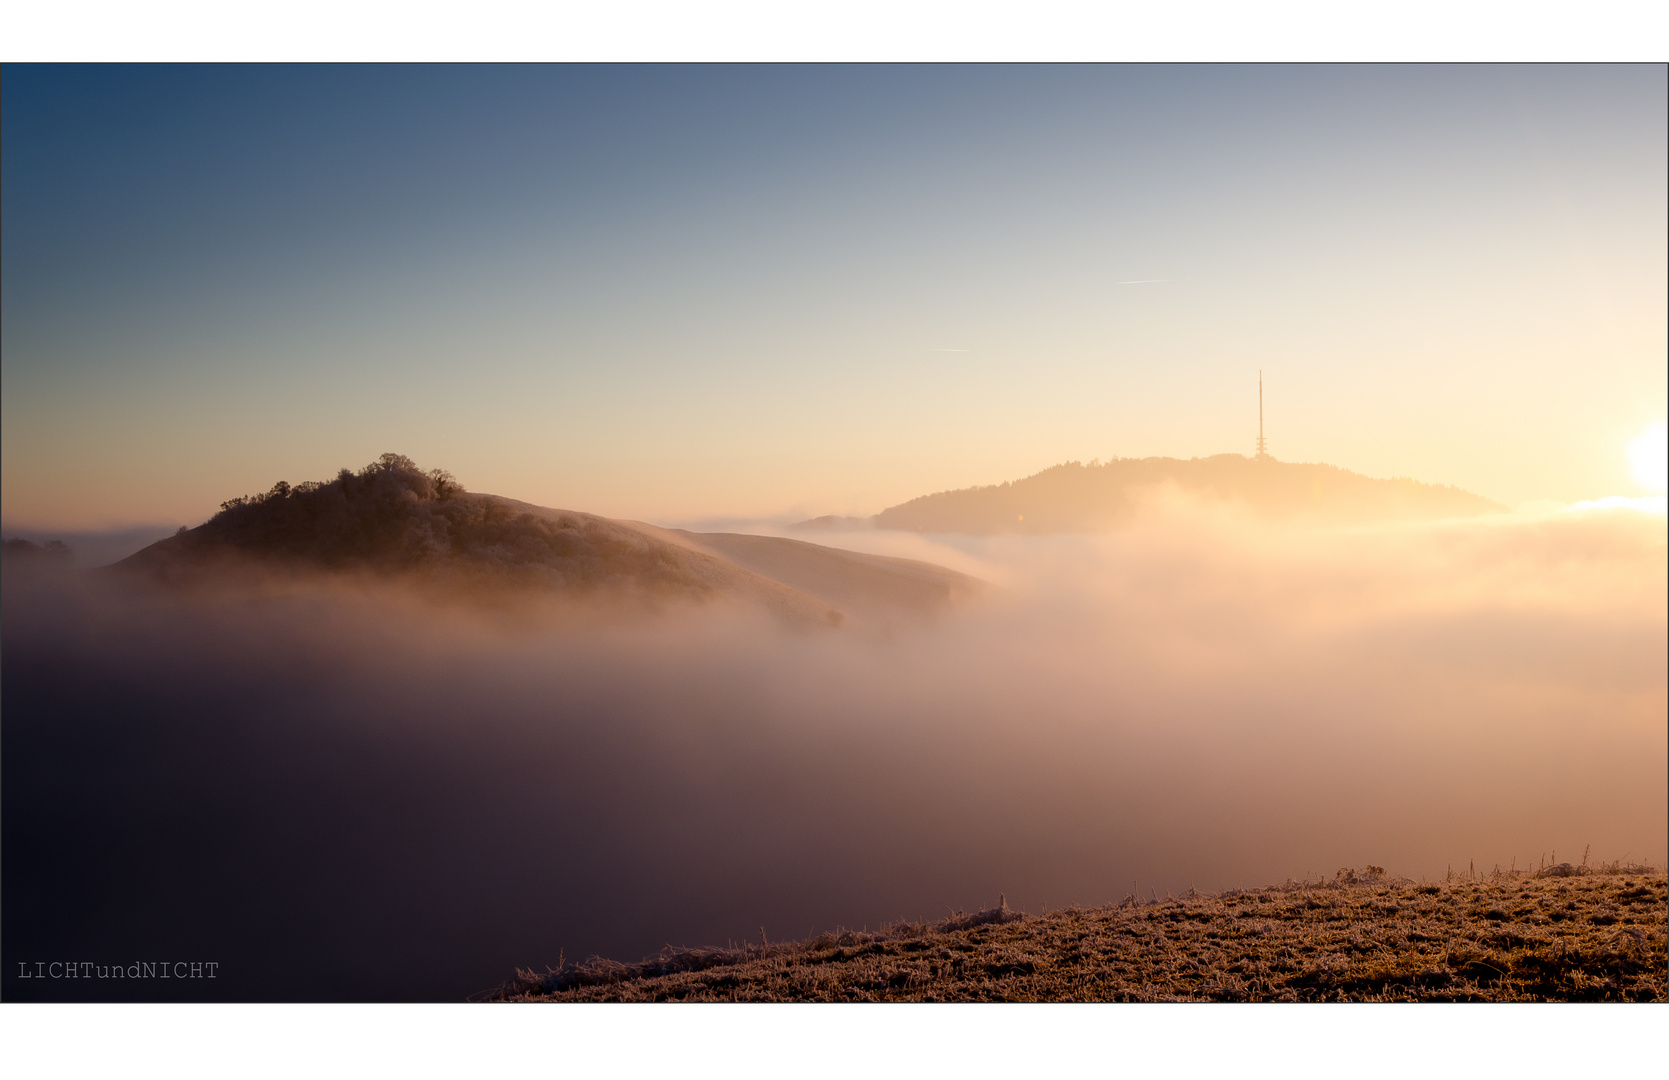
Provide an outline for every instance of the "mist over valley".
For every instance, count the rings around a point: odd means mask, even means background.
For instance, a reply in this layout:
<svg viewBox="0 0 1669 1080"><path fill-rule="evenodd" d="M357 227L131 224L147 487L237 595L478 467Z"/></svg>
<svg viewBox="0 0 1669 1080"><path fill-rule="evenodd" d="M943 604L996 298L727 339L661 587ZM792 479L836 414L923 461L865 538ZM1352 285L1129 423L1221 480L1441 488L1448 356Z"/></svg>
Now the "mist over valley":
<svg viewBox="0 0 1669 1080"><path fill-rule="evenodd" d="M101 570L7 546L2 810L7 957L132 958L163 953L218 959L217 995L240 1000L454 1000L499 984L511 970L598 955L630 961L672 946L790 938L990 907L1001 893L1016 910L1267 884L1374 862L1409 878L1581 852L1662 863L1666 839L1665 527L1662 516L1625 510L1506 512L1442 493L1459 511L1377 519L1271 514L1174 483L1155 487L1109 530L1067 528L1094 516L1039 513L1047 534L990 527L938 533L842 522L804 539L669 529L469 492L445 475L388 454L365 469L228 503L214 518ZM6 997L202 996L201 986L30 983L6 969Z"/></svg>

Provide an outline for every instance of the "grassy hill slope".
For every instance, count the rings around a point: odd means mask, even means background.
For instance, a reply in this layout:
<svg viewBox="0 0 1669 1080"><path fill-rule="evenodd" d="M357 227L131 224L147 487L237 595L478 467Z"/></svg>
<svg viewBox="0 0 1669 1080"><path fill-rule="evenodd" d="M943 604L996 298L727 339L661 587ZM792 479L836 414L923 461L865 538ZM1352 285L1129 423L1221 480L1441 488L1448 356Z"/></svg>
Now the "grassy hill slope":
<svg viewBox="0 0 1669 1080"><path fill-rule="evenodd" d="M443 471L424 472L402 455L388 454L357 472L342 470L334 480L291 486L281 481L265 494L229 500L209 522L151 545L118 564L121 573L141 573L173 584L222 579L242 573L367 573L480 595L498 593L695 601L727 600L763 609L792 624L841 625L852 610L865 619L930 614L983 584L941 566L826 548L791 539L733 534L696 534L465 491Z"/></svg>
<svg viewBox="0 0 1669 1080"><path fill-rule="evenodd" d="M1537 874L1498 872L1486 878L1427 883L1385 878L1379 868L1340 872L1333 880L1141 902L1131 895L1118 905L1027 915L1000 907L931 924L903 923L874 932L832 932L808 941L725 949L676 950L632 966L596 959L539 974L526 971L485 997L502 1001L1666 1001L1666 877L1660 868L1615 865L1595 872L1562 864Z"/></svg>
<svg viewBox="0 0 1669 1080"><path fill-rule="evenodd" d="M734 533L691 533L679 530L675 533L704 550L826 602L845 612L880 621L906 612L921 615L937 613L986 591L990 586L976 578L928 562L832 548L793 539Z"/></svg>

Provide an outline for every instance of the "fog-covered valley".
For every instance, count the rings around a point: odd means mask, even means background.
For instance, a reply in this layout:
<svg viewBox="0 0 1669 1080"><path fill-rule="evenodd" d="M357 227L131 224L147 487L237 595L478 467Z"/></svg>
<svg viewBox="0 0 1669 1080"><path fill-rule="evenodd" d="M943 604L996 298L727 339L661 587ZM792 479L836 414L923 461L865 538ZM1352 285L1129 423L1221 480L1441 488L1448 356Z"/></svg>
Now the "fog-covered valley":
<svg viewBox="0 0 1669 1080"><path fill-rule="evenodd" d="M1250 520L1173 492L1116 534L970 537L829 532L817 544L943 566L985 586L909 618L796 623L765 607L700 596L643 606L614 593L528 592L520 604L470 603L472 584L449 593L354 566L193 581L7 559L4 626L6 959L134 960L160 951L220 962L218 993L237 999L456 999L498 983L510 970L593 954L631 960L665 946L783 938L990 905L1001 892L1015 908L1115 901L1123 895L1262 884L1372 862L1409 877L1552 856L1665 860L1665 519L1631 510L1499 514L1463 521L1315 529ZM94 980L52 993L130 998L136 988ZM18 1001L32 992L8 965L4 993Z"/></svg>

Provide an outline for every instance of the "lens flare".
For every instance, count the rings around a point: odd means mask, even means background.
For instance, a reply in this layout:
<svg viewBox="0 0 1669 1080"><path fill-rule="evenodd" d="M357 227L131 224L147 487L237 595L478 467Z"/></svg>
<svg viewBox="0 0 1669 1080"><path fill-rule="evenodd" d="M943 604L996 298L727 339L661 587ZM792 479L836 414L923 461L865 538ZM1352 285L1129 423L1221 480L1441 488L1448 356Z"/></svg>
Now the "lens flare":
<svg viewBox="0 0 1669 1080"><path fill-rule="evenodd" d="M1664 423L1659 423L1649 428L1631 443L1629 450L1631 474L1636 483L1652 493L1662 495L1669 491L1669 427Z"/></svg>

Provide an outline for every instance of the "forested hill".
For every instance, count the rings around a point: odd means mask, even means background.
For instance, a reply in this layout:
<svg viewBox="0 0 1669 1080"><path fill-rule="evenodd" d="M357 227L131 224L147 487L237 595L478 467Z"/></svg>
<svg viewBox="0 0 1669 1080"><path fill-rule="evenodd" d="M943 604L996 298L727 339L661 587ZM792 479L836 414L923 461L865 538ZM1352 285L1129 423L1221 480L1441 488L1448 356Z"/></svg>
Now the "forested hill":
<svg viewBox="0 0 1669 1080"><path fill-rule="evenodd" d="M344 469L332 480L292 485L281 481L267 493L228 500L210 521L159 541L117 564L115 573L140 574L178 585L223 580L231 573L290 574L368 574L451 590L459 596L560 600L564 598L723 601L742 603L800 625L841 625L854 616L857 625L884 629L939 614L982 591L985 583L937 565L830 548L782 537L684 532L466 491L444 470L423 471L403 455L387 454L356 472ZM42 562L46 553L22 541L7 543L6 560Z"/></svg>
<svg viewBox="0 0 1669 1080"><path fill-rule="evenodd" d="M1239 504L1258 517L1333 523L1428 519L1478 515L1505 510L1500 504L1451 486L1427 484L1407 478L1375 479L1329 465L1295 463L1227 454L1185 460L1173 458L1116 459L1103 463L1067 462L1014 482L930 494L884 510L873 519L876 528L975 534L1084 532L1112 529L1133 516L1139 503L1167 484L1206 499Z"/></svg>

